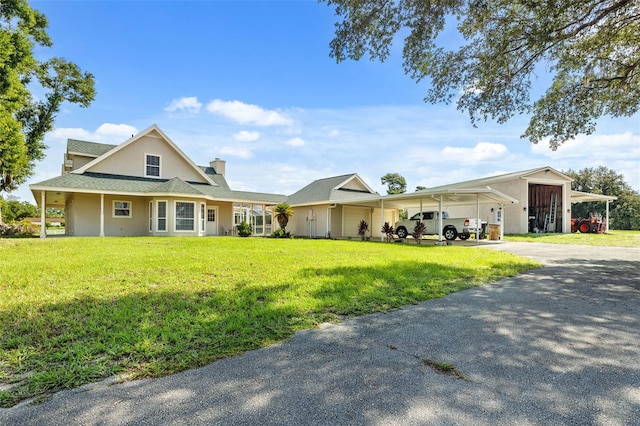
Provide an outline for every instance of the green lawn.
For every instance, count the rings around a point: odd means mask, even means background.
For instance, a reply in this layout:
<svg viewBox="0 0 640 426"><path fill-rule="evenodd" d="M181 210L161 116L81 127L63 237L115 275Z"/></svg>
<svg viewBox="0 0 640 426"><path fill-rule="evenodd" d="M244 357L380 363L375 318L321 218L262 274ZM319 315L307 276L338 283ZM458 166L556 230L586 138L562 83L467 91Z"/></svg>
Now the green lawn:
<svg viewBox="0 0 640 426"><path fill-rule="evenodd" d="M127 379L162 376L282 341L298 330L314 327L323 322L397 308L496 280L538 266L534 262L502 252L451 246L393 244L353 241L250 239L229 238L102 238L0 239L0 406L8 407L30 397L39 400L56 391L117 375Z"/></svg>
<svg viewBox="0 0 640 426"><path fill-rule="evenodd" d="M640 231L632 231L612 230L607 234L603 234L589 233L585 234L579 233L564 234L558 233L542 234L510 235L505 235L505 241L518 242L532 242L562 244L575 244L580 245L603 246L634 247L640 247Z"/></svg>

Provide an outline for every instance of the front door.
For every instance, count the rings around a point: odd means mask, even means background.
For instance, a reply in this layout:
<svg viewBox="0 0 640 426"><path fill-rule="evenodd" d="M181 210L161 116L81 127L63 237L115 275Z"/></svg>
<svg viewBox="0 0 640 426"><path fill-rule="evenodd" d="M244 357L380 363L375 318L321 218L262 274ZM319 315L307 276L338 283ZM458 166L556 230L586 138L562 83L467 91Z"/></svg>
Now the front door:
<svg viewBox="0 0 640 426"><path fill-rule="evenodd" d="M218 208L215 206L207 206L206 215L206 235L218 235L217 219L218 215Z"/></svg>

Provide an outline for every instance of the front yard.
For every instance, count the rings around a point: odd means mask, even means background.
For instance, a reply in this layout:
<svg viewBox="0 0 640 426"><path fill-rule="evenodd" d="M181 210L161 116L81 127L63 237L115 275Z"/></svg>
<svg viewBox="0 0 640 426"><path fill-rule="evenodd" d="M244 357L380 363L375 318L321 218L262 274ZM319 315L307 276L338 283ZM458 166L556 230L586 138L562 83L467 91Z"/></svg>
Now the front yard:
<svg viewBox="0 0 640 426"><path fill-rule="evenodd" d="M502 252L450 246L412 245L350 241L217 238L62 238L58 239L0 239L0 407L8 407L29 398L43 399L51 393L116 375L126 379L167 375L284 340L298 330L314 327L323 322L401 307L500 279L537 266L534 262Z"/></svg>

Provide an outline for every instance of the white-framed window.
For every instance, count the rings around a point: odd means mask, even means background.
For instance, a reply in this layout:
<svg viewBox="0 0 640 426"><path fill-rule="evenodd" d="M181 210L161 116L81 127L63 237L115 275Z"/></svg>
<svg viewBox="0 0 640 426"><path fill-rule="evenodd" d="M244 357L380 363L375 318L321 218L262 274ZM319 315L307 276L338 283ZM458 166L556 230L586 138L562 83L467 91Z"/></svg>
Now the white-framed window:
<svg viewBox="0 0 640 426"><path fill-rule="evenodd" d="M145 177L161 177L161 157L157 155L149 154L145 154Z"/></svg>
<svg viewBox="0 0 640 426"><path fill-rule="evenodd" d="M153 230L153 201L150 201L149 204L149 232L152 232Z"/></svg>
<svg viewBox="0 0 640 426"><path fill-rule="evenodd" d="M132 205L131 201L113 200L113 218L132 218Z"/></svg>
<svg viewBox="0 0 640 426"><path fill-rule="evenodd" d="M204 233L206 232L206 216L205 211L206 213L206 208L205 204L201 203L200 206L200 222L201 232Z"/></svg>
<svg viewBox="0 0 640 426"><path fill-rule="evenodd" d="M167 201L157 201L157 210L156 227L156 231L161 232L167 232Z"/></svg>
<svg viewBox="0 0 640 426"><path fill-rule="evenodd" d="M177 201L175 204L175 231L195 231L195 202L189 202Z"/></svg>

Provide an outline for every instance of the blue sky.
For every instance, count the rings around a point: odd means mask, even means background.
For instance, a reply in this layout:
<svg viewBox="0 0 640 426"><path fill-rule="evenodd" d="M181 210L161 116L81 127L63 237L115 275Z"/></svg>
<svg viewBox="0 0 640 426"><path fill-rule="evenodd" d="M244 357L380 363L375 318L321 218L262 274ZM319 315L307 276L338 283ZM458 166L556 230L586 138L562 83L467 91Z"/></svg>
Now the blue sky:
<svg viewBox="0 0 640 426"><path fill-rule="evenodd" d="M356 172L381 194L387 192L379 178L390 171L404 175L410 192L418 185L429 187L490 175L547 166L562 170L606 166L622 174L633 188L640 191L640 115L622 119L601 119L596 135L578 137L553 153L544 142L536 146L519 137L527 125L527 117L517 117L505 125L487 122L472 128L466 115L451 105L430 105L423 102L429 82L416 83L403 73L400 41L386 63L368 61L336 63L328 54L335 20L332 9L322 2L300 1L32 1L31 5L47 15L54 47L37 49L39 59L62 55L95 75L97 96L93 104L85 109L66 104L57 116L56 128L46 136L47 154L28 183L33 183L59 175L67 138L117 144L155 123L197 164L205 165L217 156L227 161L227 177L232 189L289 194L318 178ZM27 183L11 194L33 202Z"/></svg>

